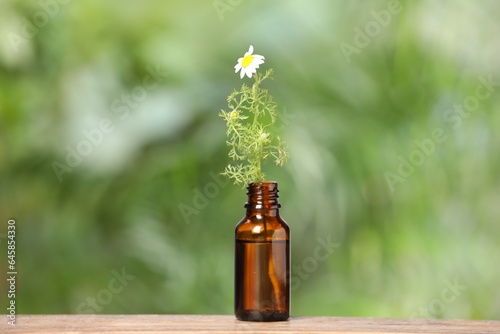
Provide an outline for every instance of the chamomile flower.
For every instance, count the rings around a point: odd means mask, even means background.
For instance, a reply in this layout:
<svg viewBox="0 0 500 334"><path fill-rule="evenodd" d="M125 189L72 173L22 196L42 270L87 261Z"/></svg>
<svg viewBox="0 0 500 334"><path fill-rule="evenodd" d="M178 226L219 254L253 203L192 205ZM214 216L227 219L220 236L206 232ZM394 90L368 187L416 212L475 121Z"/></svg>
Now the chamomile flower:
<svg viewBox="0 0 500 334"><path fill-rule="evenodd" d="M248 52L244 53L244 57L238 59L238 63L235 66L235 73L241 70L240 74L240 78L244 78L245 73L250 79L256 71L259 66L264 63L264 56L255 54L253 54L254 49L252 45L250 45Z"/></svg>

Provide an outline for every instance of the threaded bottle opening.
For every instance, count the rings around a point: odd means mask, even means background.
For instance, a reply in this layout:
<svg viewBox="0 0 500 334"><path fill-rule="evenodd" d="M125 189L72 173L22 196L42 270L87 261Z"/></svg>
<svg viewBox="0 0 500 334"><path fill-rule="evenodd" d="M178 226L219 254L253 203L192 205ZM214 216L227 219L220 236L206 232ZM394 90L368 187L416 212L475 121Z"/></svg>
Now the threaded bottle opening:
<svg viewBox="0 0 500 334"><path fill-rule="evenodd" d="M272 209L280 208L281 206L278 202L279 193L278 187L278 183L274 181L263 181L265 182L253 183L248 184L247 189L248 201L245 205L246 208L253 207L257 209L261 208L265 208Z"/></svg>

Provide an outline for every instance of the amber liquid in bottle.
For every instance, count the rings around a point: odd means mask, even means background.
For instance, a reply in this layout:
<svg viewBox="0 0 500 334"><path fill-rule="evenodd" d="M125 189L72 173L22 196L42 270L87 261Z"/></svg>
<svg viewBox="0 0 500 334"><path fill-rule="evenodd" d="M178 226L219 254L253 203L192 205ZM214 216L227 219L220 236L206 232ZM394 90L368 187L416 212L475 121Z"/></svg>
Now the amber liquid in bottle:
<svg viewBox="0 0 500 334"><path fill-rule="evenodd" d="M288 225L279 216L278 190L276 182L262 182L248 185L248 201L245 205L247 211L246 216L237 224L235 234L236 239L235 250L235 314L237 319L249 321L283 321L289 319L290 293L290 250L289 245L290 233Z"/></svg>

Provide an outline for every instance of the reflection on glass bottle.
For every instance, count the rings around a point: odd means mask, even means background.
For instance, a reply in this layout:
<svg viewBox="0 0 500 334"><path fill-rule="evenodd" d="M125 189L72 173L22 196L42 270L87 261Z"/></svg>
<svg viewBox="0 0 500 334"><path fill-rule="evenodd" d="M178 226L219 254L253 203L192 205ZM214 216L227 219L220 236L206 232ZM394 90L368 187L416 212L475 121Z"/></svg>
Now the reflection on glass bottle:
<svg viewBox="0 0 500 334"><path fill-rule="evenodd" d="M278 187L276 182L250 183L247 188L248 201L245 205L247 210L246 215L236 226L235 235L235 312L236 319L250 321L281 321L289 319L290 295L290 233L288 225L279 216Z"/></svg>

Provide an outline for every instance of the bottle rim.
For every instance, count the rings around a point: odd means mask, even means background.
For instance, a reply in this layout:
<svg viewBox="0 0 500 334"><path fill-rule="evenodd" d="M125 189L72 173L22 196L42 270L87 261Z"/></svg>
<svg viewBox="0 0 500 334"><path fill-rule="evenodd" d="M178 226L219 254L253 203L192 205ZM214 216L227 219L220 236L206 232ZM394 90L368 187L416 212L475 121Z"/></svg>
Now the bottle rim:
<svg viewBox="0 0 500 334"><path fill-rule="evenodd" d="M250 183L248 184L247 189L248 200L244 207L262 208L266 207L271 209L280 208L281 206L278 202L279 192L278 187L278 183L275 181L262 181L264 182Z"/></svg>

